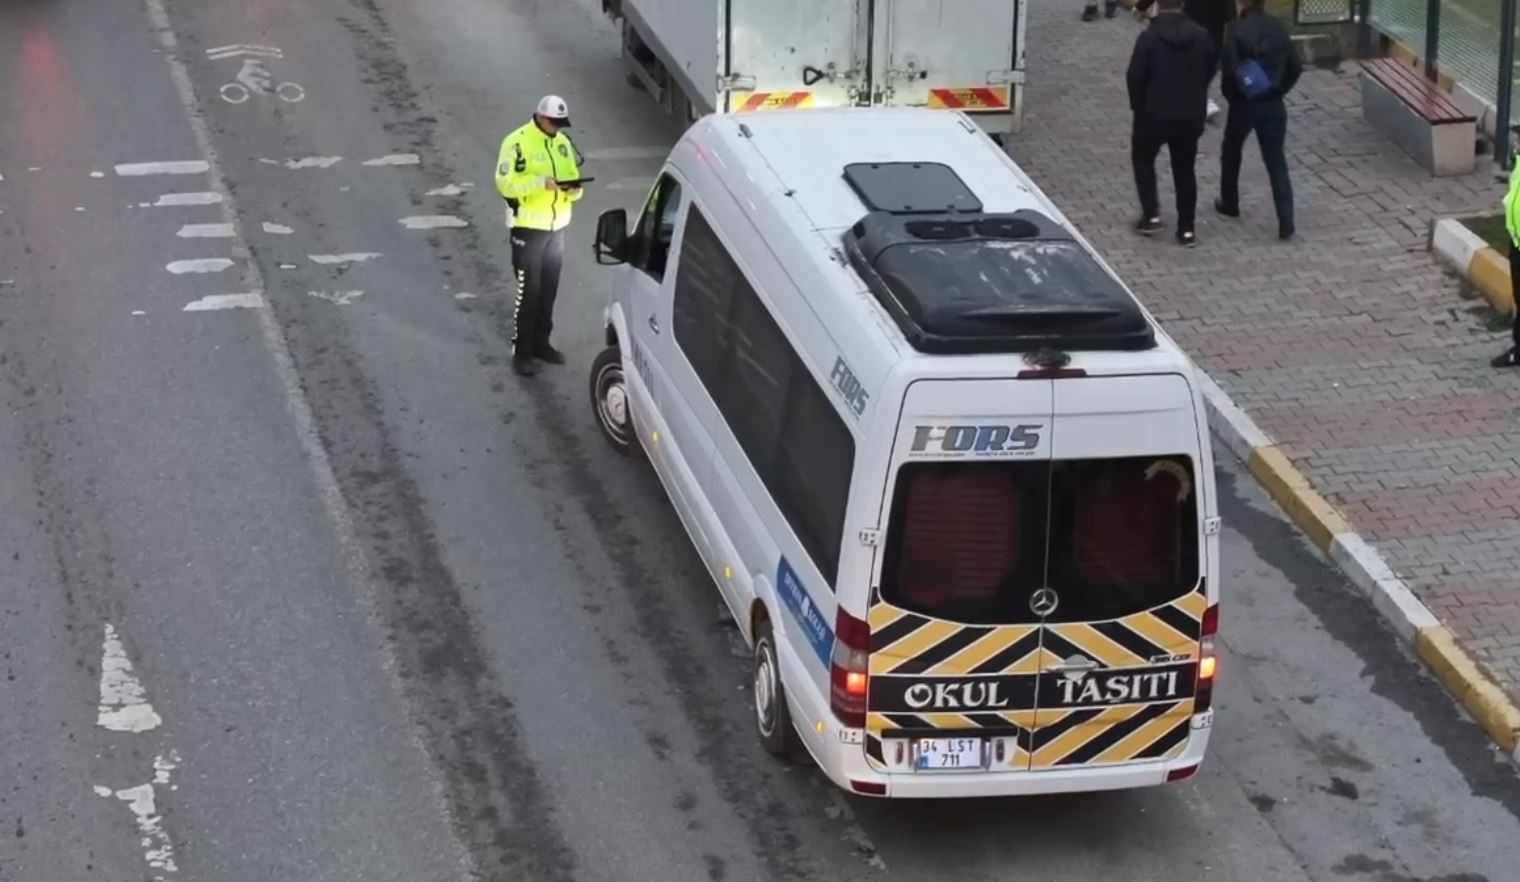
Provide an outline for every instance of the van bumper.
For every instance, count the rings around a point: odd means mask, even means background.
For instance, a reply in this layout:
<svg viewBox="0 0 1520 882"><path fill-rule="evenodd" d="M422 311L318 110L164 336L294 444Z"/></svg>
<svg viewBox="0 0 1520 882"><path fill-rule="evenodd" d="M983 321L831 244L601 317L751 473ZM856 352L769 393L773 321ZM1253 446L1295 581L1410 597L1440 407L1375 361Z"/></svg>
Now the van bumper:
<svg viewBox="0 0 1520 882"><path fill-rule="evenodd" d="M866 760L863 747L834 740L815 755L825 775L839 788L858 795L890 799L921 799L1024 796L1146 788L1164 785L1175 772L1179 782L1197 771L1203 761L1211 728L1196 728L1203 720L1196 718L1186 751L1174 759L1117 765L1029 771L992 771L917 773L912 772L884 773L873 769Z"/></svg>

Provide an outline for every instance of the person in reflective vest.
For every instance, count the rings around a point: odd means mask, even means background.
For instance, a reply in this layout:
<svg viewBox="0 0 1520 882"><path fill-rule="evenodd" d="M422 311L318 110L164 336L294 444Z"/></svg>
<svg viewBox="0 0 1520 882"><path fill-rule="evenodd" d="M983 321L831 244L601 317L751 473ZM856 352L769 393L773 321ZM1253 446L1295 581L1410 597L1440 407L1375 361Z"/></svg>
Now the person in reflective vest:
<svg viewBox="0 0 1520 882"><path fill-rule="evenodd" d="M1491 364L1498 368L1511 368L1520 367L1520 162L1516 162L1511 171L1507 193L1502 201L1509 240L1508 259L1510 273L1512 298L1517 306L1511 329L1512 344L1506 351L1492 360ZM1520 126L1514 126L1511 131L1514 142L1512 149L1520 153Z"/></svg>
<svg viewBox="0 0 1520 882"><path fill-rule="evenodd" d="M565 363L563 354L551 345L552 319L563 255L563 231L572 218L572 204L584 196L580 171L581 156L564 130L571 126L567 104L560 96L544 96L530 121L503 138L495 172L496 188L509 206L512 261L517 285L512 343L512 366L518 374L526 376L537 373L537 360L556 365Z"/></svg>

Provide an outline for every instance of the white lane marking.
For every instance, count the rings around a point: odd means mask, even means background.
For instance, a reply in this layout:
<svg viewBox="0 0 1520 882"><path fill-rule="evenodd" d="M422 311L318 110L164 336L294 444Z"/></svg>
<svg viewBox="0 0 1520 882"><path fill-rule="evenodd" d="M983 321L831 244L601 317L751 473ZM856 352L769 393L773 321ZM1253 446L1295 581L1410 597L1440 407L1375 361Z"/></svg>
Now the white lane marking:
<svg viewBox="0 0 1520 882"><path fill-rule="evenodd" d="M109 797L113 795L113 792L110 788L96 785L92 788L96 794L101 797Z"/></svg>
<svg viewBox="0 0 1520 882"><path fill-rule="evenodd" d="M136 787L115 791L116 798L127 803L135 817L145 858L150 868L166 873L176 873L178 868L174 860L174 847L171 839L163 827L163 817L158 811L154 786L149 782Z"/></svg>
<svg viewBox="0 0 1520 882"><path fill-rule="evenodd" d="M280 165L291 170L310 168L329 168L342 161L342 156L316 156L296 159L290 159L283 161L261 158L260 162L273 165Z"/></svg>
<svg viewBox="0 0 1520 882"><path fill-rule="evenodd" d="M154 729L163 722L146 698L145 691L136 675L113 625L106 622L104 630L97 725L111 731L139 733Z"/></svg>
<svg viewBox="0 0 1520 882"><path fill-rule="evenodd" d="M392 154L364 161L360 164L369 167L394 166L409 166L420 165L420 156L416 154Z"/></svg>
<svg viewBox="0 0 1520 882"><path fill-rule="evenodd" d="M88 174L92 178L105 178L105 173L97 170L93 170Z"/></svg>
<svg viewBox="0 0 1520 882"><path fill-rule="evenodd" d="M663 159L669 154L671 148L658 146L645 146L641 147L616 147L604 148L590 151L584 154L587 160L606 160Z"/></svg>
<svg viewBox="0 0 1520 882"><path fill-rule="evenodd" d="M429 216L413 216L402 218L398 222L409 230L469 227L468 221L454 216L446 215L433 215Z"/></svg>
<svg viewBox="0 0 1520 882"><path fill-rule="evenodd" d="M43 169L40 167L29 167L28 170L30 172L38 172Z"/></svg>
<svg viewBox="0 0 1520 882"><path fill-rule="evenodd" d="M277 268L284 270L293 270L298 268L296 265L287 263L280 263Z"/></svg>
<svg viewBox="0 0 1520 882"><path fill-rule="evenodd" d="M283 57L283 51L277 47L254 44L230 44L225 46L215 47L206 50L206 55L214 60L251 55L279 59Z"/></svg>
<svg viewBox="0 0 1520 882"><path fill-rule="evenodd" d="M212 192L187 192L183 193L170 193L161 195L155 203L139 203L139 207L174 207L219 204L222 200L221 194Z"/></svg>
<svg viewBox="0 0 1520 882"><path fill-rule="evenodd" d="M133 310L130 315L137 316L145 316L146 312L143 310Z"/></svg>
<svg viewBox="0 0 1520 882"><path fill-rule="evenodd" d="M461 292L454 295L454 299L459 300L463 300L478 299L476 294L465 292Z"/></svg>
<svg viewBox="0 0 1520 882"><path fill-rule="evenodd" d="M77 212L84 212L86 211L85 207L81 206L76 206L74 210Z"/></svg>
<svg viewBox="0 0 1520 882"><path fill-rule="evenodd" d="M276 235L291 235L294 231L291 227L280 224L268 222L262 222L262 228L265 233Z"/></svg>
<svg viewBox="0 0 1520 882"><path fill-rule="evenodd" d="M260 309L263 305L263 299L260 293L235 293L233 294L210 295L203 297L184 306L182 311L188 312L211 311L217 311L231 309Z"/></svg>
<svg viewBox="0 0 1520 882"><path fill-rule="evenodd" d="M179 238L230 238L234 234L230 224L220 223L208 223L206 224L191 224L183 225L177 233Z"/></svg>
<svg viewBox="0 0 1520 882"><path fill-rule="evenodd" d="M340 264L365 261L380 257L380 253L344 253L340 254L325 254L307 255L313 263L324 265Z"/></svg>
<svg viewBox="0 0 1520 882"><path fill-rule="evenodd" d="M154 764L155 773L153 783L157 785L170 785L170 790L178 790L178 785L171 784L172 772L178 768L183 762L182 758L176 750L171 749L167 755L161 754L155 757Z"/></svg>
<svg viewBox="0 0 1520 882"><path fill-rule="evenodd" d="M346 305L355 299L363 296L364 292L360 290L344 290L340 291L307 291L308 296L320 299L339 305Z"/></svg>
<svg viewBox="0 0 1520 882"><path fill-rule="evenodd" d="M388 631L375 586L377 582L365 545L359 538L356 521L336 477L284 331L270 308L258 309L259 328L298 440L329 521L350 588L354 591L370 634L383 634ZM214 189L227 196L228 190L206 120L200 112L189 70L178 55L178 41L163 0L145 0L150 22L162 45L174 85L199 151L210 163L209 181ZM463 825L447 796L445 784L418 729L415 725L402 727L414 756L420 759L433 809L445 822L441 825L447 851L458 875L473 878L482 877L481 869L455 831ZM263 273L251 253L229 196L222 208L223 218L240 230L235 242L236 254L244 260L243 282L251 290L265 289ZM393 696L399 701L408 691L396 649L387 640L377 642L378 657Z"/></svg>
<svg viewBox="0 0 1520 882"><path fill-rule="evenodd" d="M455 184L451 183L446 186L427 191L425 196L457 196L462 195L468 190L473 188L474 184L466 182L462 184Z"/></svg>
<svg viewBox="0 0 1520 882"><path fill-rule="evenodd" d="M606 189L618 191L627 190L644 191L650 188L653 184L654 180L651 178L633 178L614 181L607 184Z"/></svg>
<svg viewBox="0 0 1520 882"><path fill-rule="evenodd" d="M199 259L175 261L168 264L166 268L169 272L176 275L190 273L209 273L220 272L233 266L234 261L224 258L210 258L208 259Z"/></svg>
<svg viewBox="0 0 1520 882"><path fill-rule="evenodd" d="M203 160L154 162L118 164L114 168L117 176L138 176L180 174L196 174L205 173L208 169L208 163Z"/></svg>

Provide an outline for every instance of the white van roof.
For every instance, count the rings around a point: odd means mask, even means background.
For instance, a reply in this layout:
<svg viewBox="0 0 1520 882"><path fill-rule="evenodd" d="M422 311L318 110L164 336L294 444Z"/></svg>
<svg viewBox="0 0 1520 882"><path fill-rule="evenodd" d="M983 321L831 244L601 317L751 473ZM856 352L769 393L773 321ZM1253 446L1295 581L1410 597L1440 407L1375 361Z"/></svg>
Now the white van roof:
<svg viewBox="0 0 1520 882"><path fill-rule="evenodd" d="M956 335L968 322L944 324L945 304L965 304L966 291L988 281L987 270L952 254L911 267L887 267L871 262L909 239L933 252L936 246L901 230L918 215L901 211L928 194L951 210L935 217L1001 215L1006 223L1032 222L1044 237L1057 236L1082 265L1076 279L1096 293L1067 304L1069 285L1058 285L1060 304L1035 302L1031 314L1070 308L1081 323L1093 315L1097 332L1061 349L1090 374L1185 371L1188 359L1028 176L962 112L917 108L822 108L705 116L688 129L671 158L677 168L713 173L745 213L801 291L808 306L858 373L881 379L902 360L922 361L913 369L935 374L937 364L958 373L1009 372L1009 362L1034 346L965 344ZM993 304L973 305L980 327L1024 323ZM878 328L880 333L848 333L849 328ZM958 293L947 302L943 292L953 286ZM957 272L973 274L958 280L946 277ZM914 310L914 293L926 295ZM1087 347L1081 340L1102 341Z"/></svg>

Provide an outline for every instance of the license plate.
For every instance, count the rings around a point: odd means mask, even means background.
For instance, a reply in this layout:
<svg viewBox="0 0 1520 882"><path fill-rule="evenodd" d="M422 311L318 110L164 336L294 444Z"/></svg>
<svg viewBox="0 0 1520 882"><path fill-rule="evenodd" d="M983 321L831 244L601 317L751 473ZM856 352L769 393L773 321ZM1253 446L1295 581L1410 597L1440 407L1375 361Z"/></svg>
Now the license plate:
<svg viewBox="0 0 1520 882"><path fill-rule="evenodd" d="M926 771L969 769L984 768L984 742L981 738L929 738L917 739L914 748L914 765L917 770Z"/></svg>

